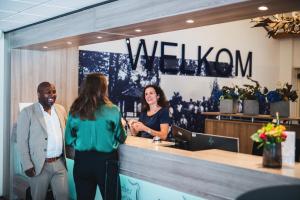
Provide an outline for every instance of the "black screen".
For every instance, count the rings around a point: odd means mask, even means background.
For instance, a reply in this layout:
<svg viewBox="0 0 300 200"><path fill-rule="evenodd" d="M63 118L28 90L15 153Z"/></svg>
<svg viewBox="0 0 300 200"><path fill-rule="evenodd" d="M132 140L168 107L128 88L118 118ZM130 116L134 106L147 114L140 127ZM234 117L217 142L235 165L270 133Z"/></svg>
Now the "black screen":
<svg viewBox="0 0 300 200"><path fill-rule="evenodd" d="M239 152L239 139L237 138L215 135L200 133L194 133L185 129L181 128L177 126L172 126L172 132L175 139L175 145L177 148L181 148L187 150L195 151L200 150L214 149L227 150L225 151Z"/></svg>

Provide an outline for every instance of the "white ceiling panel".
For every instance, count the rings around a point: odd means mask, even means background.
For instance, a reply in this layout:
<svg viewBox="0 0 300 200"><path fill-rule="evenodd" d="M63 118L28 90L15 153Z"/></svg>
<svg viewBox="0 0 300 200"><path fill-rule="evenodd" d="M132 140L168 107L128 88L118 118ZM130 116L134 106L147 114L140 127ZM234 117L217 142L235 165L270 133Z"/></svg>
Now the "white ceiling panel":
<svg viewBox="0 0 300 200"><path fill-rule="evenodd" d="M47 2L51 1L53 0L10 0L8 1L19 2L24 3L33 4L33 5Z"/></svg>
<svg viewBox="0 0 300 200"><path fill-rule="evenodd" d="M17 14L12 16L8 19L6 20L13 21L17 21L21 23L26 24L28 22L32 23L45 19L45 16L36 15L23 13L19 13Z"/></svg>
<svg viewBox="0 0 300 200"><path fill-rule="evenodd" d="M25 13L29 13L29 12L33 14L42 16L46 16L50 18L56 16L66 13L70 12L75 9L73 9L65 7L58 6L52 5L40 5L38 6L33 8L29 10L25 11Z"/></svg>
<svg viewBox="0 0 300 200"><path fill-rule="evenodd" d="M0 30L8 29L12 29L17 26L22 26L23 24L23 23L12 21L0 21Z"/></svg>
<svg viewBox="0 0 300 200"><path fill-rule="evenodd" d="M105 0L0 0L0 30L4 31L4 32L8 31L28 25L51 18L67 13L89 6L107 1Z"/></svg>
<svg viewBox="0 0 300 200"><path fill-rule="evenodd" d="M17 12L14 11L12 11L2 10L0 9L0 20L5 18Z"/></svg>
<svg viewBox="0 0 300 200"><path fill-rule="evenodd" d="M10 0L0 0L0 8L1 10L16 11L16 12L21 11L25 9L31 8L33 5L34 7L34 5L30 3L18 2Z"/></svg>
<svg viewBox="0 0 300 200"><path fill-rule="evenodd" d="M47 3L47 5L54 5L58 6L67 7L71 8L78 9L86 7L90 5L96 4L107 1L105 0L88 0L90 1L82 0L52 0Z"/></svg>

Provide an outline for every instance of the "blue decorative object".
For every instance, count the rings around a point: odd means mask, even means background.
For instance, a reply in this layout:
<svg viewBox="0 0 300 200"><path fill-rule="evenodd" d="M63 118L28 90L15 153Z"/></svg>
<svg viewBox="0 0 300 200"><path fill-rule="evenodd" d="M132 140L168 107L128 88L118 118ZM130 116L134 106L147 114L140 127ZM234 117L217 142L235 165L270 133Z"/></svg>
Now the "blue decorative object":
<svg viewBox="0 0 300 200"><path fill-rule="evenodd" d="M267 98L270 103L281 101L282 99L278 92L276 91L270 91L269 93L268 91Z"/></svg>

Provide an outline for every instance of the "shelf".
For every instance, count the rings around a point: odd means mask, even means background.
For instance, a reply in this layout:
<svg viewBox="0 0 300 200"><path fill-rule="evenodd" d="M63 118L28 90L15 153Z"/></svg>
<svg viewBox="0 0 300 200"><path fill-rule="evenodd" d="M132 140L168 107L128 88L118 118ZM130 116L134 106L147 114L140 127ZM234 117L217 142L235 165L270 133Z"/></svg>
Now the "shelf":
<svg viewBox="0 0 300 200"><path fill-rule="evenodd" d="M275 118L270 115L246 115L242 113L230 114L223 113L217 112L203 112L202 115L211 116L216 116L216 118L220 120L223 119L234 120L249 121L249 118L251 122L258 121L266 120L267 121L271 121ZM281 120L279 121L291 123L294 121L298 122L299 120L300 122L300 118L294 117L283 117L279 119Z"/></svg>

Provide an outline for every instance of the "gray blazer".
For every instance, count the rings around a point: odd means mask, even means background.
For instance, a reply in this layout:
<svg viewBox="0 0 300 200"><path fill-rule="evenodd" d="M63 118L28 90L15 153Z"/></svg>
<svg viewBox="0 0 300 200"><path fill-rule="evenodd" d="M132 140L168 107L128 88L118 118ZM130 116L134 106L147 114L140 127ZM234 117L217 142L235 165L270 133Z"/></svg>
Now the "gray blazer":
<svg viewBox="0 0 300 200"><path fill-rule="evenodd" d="M34 104L23 109L20 114L18 118L17 125L17 147L20 154L20 158L23 171L25 171L33 167L35 168L36 175L40 174L44 164L47 153L47 139L48 137L46 129L46 124L39 103L34 103ZM65 150L64 133L66 121L66 112L63 106L56 104L54 106L60 122L62 138L63 140L63 156L65 159Z"/></svg>

